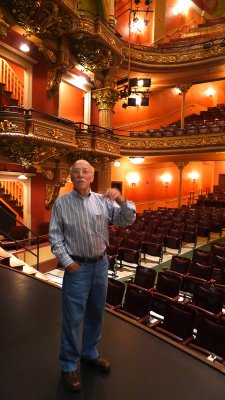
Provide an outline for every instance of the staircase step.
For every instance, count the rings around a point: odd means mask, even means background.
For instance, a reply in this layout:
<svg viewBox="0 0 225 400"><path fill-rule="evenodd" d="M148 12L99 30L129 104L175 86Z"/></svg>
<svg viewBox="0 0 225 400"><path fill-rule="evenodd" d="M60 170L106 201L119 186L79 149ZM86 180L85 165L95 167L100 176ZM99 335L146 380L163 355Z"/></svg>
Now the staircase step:
<svg viewBox="0 0 225 400"><path fill-rule="evenodd" d="M11 105L16 106L18 106L19 102L17 99L11 98L10 101Z"/></svg>
<svg viewBox="0 0 225 400"><path fill-rule="evenodd" d="M9 200L10 198L11 200L11 195L7 193L3 193L2 196L3 199L8 202Z"/></svg>
<svg viewBox="0 0 225 400"><path fill-rule="evenodd" d="M11 199L9 199L8 202L11 207L15 208L17 205L17 200Z"/></svg>

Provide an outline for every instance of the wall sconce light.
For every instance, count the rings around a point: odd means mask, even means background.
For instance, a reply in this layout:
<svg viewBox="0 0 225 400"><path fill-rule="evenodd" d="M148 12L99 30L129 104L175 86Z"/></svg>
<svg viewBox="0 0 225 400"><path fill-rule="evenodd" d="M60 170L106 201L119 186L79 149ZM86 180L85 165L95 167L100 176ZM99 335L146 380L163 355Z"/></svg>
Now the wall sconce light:
<svg viewBox="0 0 225 400"><path fill-rule="evenodd" d="M182 0L178 0L176 5L174 6L176 7L173 7L172 11L175 16L179 14L186 14L191 6L191 4L190 0L186 0L185 2Z"/></svg>
<svg viewBox="0 0 225 400"><path fill-rule="evenodd" d="M18 176L19 181L20 180L27 180L28 179L26 175L22 173Z"/></svg>
<svg viewBox="0 0 225 400"><path fill-rule="evenodd" d="M26 53L30 51L30 47L25 43L21 43L20 48L20 50Z"/></svg>
<svg viewBox="0 0 225 400"><path fill-rule="evenodd" d="M144 162L144 157L129 157L129 161L133 164L140 164Z"/></svg>
<svg viewBox="0 0 225 400"><path fill-rule="evenodd" d="M181 95L182 94L181 90L177 87L173 89L175 94L177 95Z"/></svg>
<svg viewBox="0 0 225 400"><path fill-rule="evenodd" d="M136 186L140 179L140 177L138 173L136 173L130 172L132 173L128 173L126 177L127 182L132 186Z"/></svg>
<svg viewBox="0 0 225 400"><path fill-rule="evenodd" d="M213 97L214 94L215 96L215 89L211 88L210 88L206 90L205 93L206 96Z"/></svg>
<svg viewBox="0 0 225 400"><path fill-rule="evenodd" d="M120 165L120 161L116 160L114 162L114 166L117 167L121 166Z"/></svg>
<svg viewBox="0 0 225 400"><path fill-rule="evenodd" d="M199 177L199 173L196 171L191 172L188 176L191 180L192 178L193 183L197 183L195 182L197 181Z"/></svg>
<svg viewBox="0 0 225 400"><path fill-rule="evenodd" d="M160 179L161 179L161 180L164 184L167 189L172 180L172 178L171 174L167 173L163 174L165 175L162 175Z"/></svg>

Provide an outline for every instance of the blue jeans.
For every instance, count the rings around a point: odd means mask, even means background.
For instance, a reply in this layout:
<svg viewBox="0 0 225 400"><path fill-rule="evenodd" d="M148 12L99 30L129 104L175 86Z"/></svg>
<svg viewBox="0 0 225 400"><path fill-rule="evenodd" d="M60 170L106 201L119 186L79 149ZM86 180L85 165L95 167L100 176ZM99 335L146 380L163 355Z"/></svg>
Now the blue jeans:
<svg viewBox="0 0 225 400"><path fill-rule="evenodd" d="M80 263L80 270L70 273L65 271L63 283L63 292L62 311L63 315L61 340L60 363L61 369L67 372L77 370L77 363L80 358L93 359L98 358L99 354L97 350L97 345L101 338L101 333L103 321L108 282L108 260L106 255L102 260L90 264ZM80 324L83 317L82 345L80 347Z"/></svg>

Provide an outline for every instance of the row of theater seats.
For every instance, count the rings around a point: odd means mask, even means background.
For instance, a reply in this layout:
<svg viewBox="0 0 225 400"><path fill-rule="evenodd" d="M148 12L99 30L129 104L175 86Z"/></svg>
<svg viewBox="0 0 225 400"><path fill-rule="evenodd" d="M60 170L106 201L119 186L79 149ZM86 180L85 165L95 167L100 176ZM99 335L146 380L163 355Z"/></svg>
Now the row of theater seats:
<svg viewBox="0 0 225 400"><path fill-rule="evenodd" d="M37 243L41 243L48 242L48 238L49 222L43 222L39 224L38 234L34 233L27 228L26 226L22 225L16 225L11 227L8 231L4 233L4 238L0 242L1 247L7 250L17 250L27 246L36 245Z"/></svg>
<svg viewBox="0 0 225 400"><path fill-rule="evenodd" d="M109 226L109 244L107 247L107 252L110 266L110 270L114 271L114 276L116 273L116 269L128 264L132 264L135 268L140 265L142 257L145 259L147 255L158 258L158 263L162 262L164 253L169 251L169 249L175 249L180 254L183 243L193 243L193 248L196 247L198 236L206 237L207 241L210 241L210 232L216 232L221 236L225 221L222 216L221 208L219 214L207 212L208 213L195 212L191 213L181 210L177 210L180 214L163 211L147 212L138 216L136 221L132 226L125 228L114 226Z"/></svg>
<svg viewBox="0 0 225 400"><path fill-rule="evenodd" d="M208 109L200 111L200 114L192 114L184 119L184 128L181 128L181 122L179 121L173 123L166 126L162 126L157 129L148 129L147 128L145 132L141 131L139 132L137 131L129 133L131 137L159 137L178 136L189 135L208 134L220 132L224 132L225 128L225 104L219 104L214 107L208 107Z"/></svg>
<svg viewBox="0 0 225 400"><path fill-rule="evenodd" d="M210 355L214 354L214 357L219 361L225 362L225 320L224 316L225 294L225 263L223 271L223 284L218 284L215 279L211 278L212 274L212 267L210 270L204 265L190 260L180 256L173 256L171 263L170 268L163 272L157 274L155 270L140 266L136 270L134 278L125 282L109 278L109 282L106 307L116 312L157 331L175 341L187 345L191 346ZM196 260L198 256L196 248Z"/></svg>

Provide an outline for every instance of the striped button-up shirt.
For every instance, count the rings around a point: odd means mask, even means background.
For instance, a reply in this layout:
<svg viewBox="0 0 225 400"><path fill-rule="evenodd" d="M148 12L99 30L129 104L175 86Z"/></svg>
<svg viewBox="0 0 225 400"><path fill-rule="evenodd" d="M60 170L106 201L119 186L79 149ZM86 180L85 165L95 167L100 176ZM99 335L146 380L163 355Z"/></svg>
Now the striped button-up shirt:
<svg viewBox="0 0 225 400"><path fill-rule="evenodd" d="M102 195L90 191L88 195L84 197L81 196L75 190L60 197L55 202L52 211L49 230L49 238L52 250L62 266L65 267L73 262L71 256L94 257L104 254L108 241L108 226L109 222L117 225L124 226L131 225L135 220L135 204L131 201L126 201L120 206L114 201L112 201Z"/></svg>

